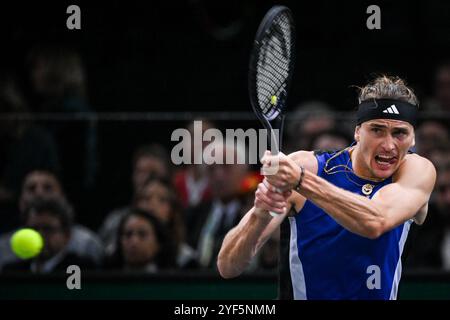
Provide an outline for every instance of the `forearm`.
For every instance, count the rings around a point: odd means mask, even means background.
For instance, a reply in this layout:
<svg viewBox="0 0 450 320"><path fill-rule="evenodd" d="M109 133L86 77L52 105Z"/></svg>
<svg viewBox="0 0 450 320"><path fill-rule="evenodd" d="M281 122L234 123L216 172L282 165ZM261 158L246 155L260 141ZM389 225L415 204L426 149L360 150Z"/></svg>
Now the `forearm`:
<svg viewBox="0 0 450 320"><path fill-rule="evenodd" d="M252 208L248 214L248 219L241 220L241 223L229 232L224 239L221 249L218 256L218 269L223 278L230 278L235 277L242 273L248 266L260 246L261 236L271 220L272 219L268 213L265 215L258 215L254 214L255 208Z"/></svg>
<svg viewBox="0 0 450 320"><path fill-rule="evenodd" d="M300 193L307 198L323 209L335 220L342 226L351 231L362 236L370 238L376 238L383 232L385 220L381 210L370 200L360 195L355 194L337 187L314 174L310 172L306 171L301 186Z"/></svg>

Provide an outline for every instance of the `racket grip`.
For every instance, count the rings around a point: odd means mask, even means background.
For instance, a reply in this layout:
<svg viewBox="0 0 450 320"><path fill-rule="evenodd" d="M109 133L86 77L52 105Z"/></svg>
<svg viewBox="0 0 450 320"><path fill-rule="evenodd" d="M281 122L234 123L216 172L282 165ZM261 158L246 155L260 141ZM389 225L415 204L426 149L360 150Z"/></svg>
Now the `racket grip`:
<svg viewBox="0 0 450 320"><path fill-rule="evenodd" d="M272 217L276 217L280 214L270 211L272 212L269 212Z"/></svg>
<svg viewBox="0 0 450 320"><path fill-rule="evenodd" d="M269 212L272 217L276 217L280 215L280 214L273 212ZM276 188L276 192L279 193L283 192L279 189L277 188Z"/></svg>

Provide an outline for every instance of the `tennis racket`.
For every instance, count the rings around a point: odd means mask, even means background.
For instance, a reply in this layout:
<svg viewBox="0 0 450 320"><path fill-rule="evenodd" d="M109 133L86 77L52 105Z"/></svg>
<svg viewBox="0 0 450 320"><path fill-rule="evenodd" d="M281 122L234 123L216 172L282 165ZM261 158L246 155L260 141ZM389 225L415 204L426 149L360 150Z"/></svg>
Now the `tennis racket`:
<svg viewBox="0 0 450 320"><path fill-rule="evenodd" d="M255 37L250 59L248 82L250 101L256 115L268 132L269 141L268 142L272 153L276 154L281 150L284 119L284 113L294 68L295 52L295 25L290 9L284 6L273 6L266 14L260 24ZM276 216L276 213L271 212L271 216Z"/></svg>

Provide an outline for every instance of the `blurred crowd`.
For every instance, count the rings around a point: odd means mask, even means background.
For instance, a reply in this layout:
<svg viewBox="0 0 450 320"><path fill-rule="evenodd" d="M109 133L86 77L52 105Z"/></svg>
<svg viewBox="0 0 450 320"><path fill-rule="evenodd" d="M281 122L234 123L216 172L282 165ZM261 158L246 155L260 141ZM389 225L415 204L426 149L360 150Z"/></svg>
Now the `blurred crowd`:
<svg viewBox="0 0 450 320"><path fill-rule="evenodd" d="M95 112L89 103L86 87L86 73L80 56L74 51L58 48L47 47L34 49L28 57L26 81L6 69L0 76L0 273L27 272L38 273L65 272L68 265L77 264L81 269L155 273L167 270L212 270L216 268L215 260L224 236L253 205L253 194L261 178L257 168L246 164L232 165L172 165L169 146L150 141L137 147L128 159L132 168L129 180L133 190L127 203L108 212L96 212L102 221L98 229L94 230L84 225L76 208L88 207L86 194L94 193L98 167L97 123L88 117L81 121L54 121L50 123L35 121L34 116L49 114L79 113L88 114ZM424 115L416 129L416 152L432 161L437 168L438 178L429 206L428 218L423 226L412 229L405 252L405 269L430 268L437 270L450 270L450 63L443 63L436 70L433 96L423 99L421 106ZM309 101L298 106L288 115L285 127L285 153L298 150L343 149L353 143L353 119L343 119L334 112L334 107L320 101ZM30 227L39 231L44 239L44 249L38 257L30 260L20 260L11 251L9 241L14 231L23 227ZM263 248L248 271L269 270L275 271L278 266L278 235L274 235ZM225 154L236 151L239 145L219 145ZM210 121L203 121L202 129L214 128L216 124ZM193 132L193 123L186 123L186 129Z"/></svg>

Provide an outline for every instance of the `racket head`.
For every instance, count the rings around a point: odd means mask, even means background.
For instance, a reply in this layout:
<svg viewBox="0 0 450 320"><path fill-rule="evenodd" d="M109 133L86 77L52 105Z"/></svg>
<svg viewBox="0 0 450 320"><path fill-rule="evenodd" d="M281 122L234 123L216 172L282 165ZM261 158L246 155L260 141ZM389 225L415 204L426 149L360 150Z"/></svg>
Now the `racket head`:
<svg viewBox="0 0 450 320"><path fill-rule="evenodd" d="M250 100L255 113L267 129L282 129L282 122L283 113L285 109L293 73L295 57L295 27L293 17L290 9L284 6L274 6L266 14L260 24L255 37L250 59L248 81Z"/></svg>

